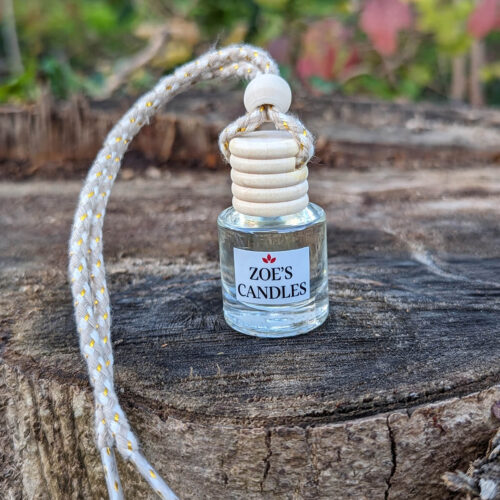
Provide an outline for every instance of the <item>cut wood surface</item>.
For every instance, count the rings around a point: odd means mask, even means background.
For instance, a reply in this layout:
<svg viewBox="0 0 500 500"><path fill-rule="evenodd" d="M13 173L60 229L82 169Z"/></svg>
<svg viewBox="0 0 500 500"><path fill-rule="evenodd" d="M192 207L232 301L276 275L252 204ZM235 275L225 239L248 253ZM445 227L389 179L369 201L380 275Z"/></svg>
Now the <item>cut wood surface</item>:
<svg viewBox="0 0 500 500"><path fill-rule="evenodd" d="M104 230L105 253L111 296L117 386L121 401L147 455L181 498L451 499L440 477L449 470L467 470L469 462L483 455L499 423L490 410L500 396L499 336L500 286L500 175L493 156L455 156L454 163L423 162L427 149L413 166L410 152L401 165L375 159L370 169L366 157L353 168L310 168L310 198L327 210L331 315L323 326L307 335L279 340L249 338L226 327L222 315L216 228L216 215L231 202L229 170L174 168L156 169L152 180L137 167L133 181L118 180L110 199ZM0 488L10 498L98 498L106 496L102 471L93 441L93 403L84 363L79 353L66 274L66 246L80 185L78 180L35 180L0 183L0 353L2 357L0 392L4 402L0 409ZM130 498L150 498L149 490L131 466L121 463L124 486ZM489 120L488 131L496 135L495 115L486 113L477 120Z"/></svg>

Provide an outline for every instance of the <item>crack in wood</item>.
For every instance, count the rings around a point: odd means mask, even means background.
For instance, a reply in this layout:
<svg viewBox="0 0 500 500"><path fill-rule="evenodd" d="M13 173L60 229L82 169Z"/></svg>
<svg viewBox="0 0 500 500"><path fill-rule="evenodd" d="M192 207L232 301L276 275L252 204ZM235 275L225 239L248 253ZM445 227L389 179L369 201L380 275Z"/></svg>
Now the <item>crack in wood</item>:
<svg viewBox="0 0 500 500"><path fill-rule="evenodd" d="M268 476L271 464L270 461L272 455L271 444L271 435L272 431L271 429L267 429L265 437L265 442L267 453L264 459L264 467L263 476L260 483L260 491L263 492L264 490L264 484Z"/></svg>
<svg viewBox="0 0 500 500"><path fill-rule="evenodd" d="M384 500L389 500L390 491L392 484L392 480L396 471L397 464L397 460L396 443L391 425L390 426L390 421L391 413L387 417L386 422L390 444L392 465L391 470L389 476L386 481L387 485L384 495Z"/></svg>
<svg viewBox="0 0 500 500"><path fill-rule="evenodd" d="M448 279L458 281L463 281L497 287L500 287L500 283L496 282L488 281L477 279L472 279L464 275L452 273L443 269L441 265L438 264L438 260L430 251L425 249L421 244L413 242L408 242L411 252L411 257L426 267L428 271L438 276Z"/></svg>

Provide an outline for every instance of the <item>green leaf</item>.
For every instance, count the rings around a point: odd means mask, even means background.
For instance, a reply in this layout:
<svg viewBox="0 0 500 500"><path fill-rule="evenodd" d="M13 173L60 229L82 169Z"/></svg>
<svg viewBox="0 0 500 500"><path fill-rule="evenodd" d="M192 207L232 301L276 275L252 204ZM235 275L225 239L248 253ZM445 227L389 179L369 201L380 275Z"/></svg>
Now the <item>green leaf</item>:
<svg viewBox="0 0 500 500"><path fill-rule="evenodd" d="M431 82L433 76L431 70L430 66L420 63L416 63L414 64L410 64L407 70L407 78L412 81L421 86L425 86Z"/></svg>
<svg viewBox="0 0 500 500"><path fill-rule="evenodd" d="M335 82L331 81L327 81L317 76L313 76L308 79L312 87L324 94L328 94L333 92L339 89L339 84Z"/></svg>
<svg viewBox="0 0 500 500"><path fill-rule="evenodd" d="M82 12L82 19L87 28L92 30L101 35L107 35L110 31L114 30L118 27L116 11L111 6L104 2L88 1L81 5Z"/></svg>
<svg viewBox="0 0 500 500"><path fill-rule="evenodd" d="M396 95L394 91L384 79L371 75L364 74L350 80L344 85L343 89L348 95L353 94L367 94L386 99L391 99Z"/></svg>
<svg viewBox="0 0 500 500"><path fill-rule="evenodd" d="M28 101L36 99L38 92L36 77L36 61L33 59L24 64L25 69L23 73L6 81L4 84L0 85L0 102L14 101Z"/></svg>

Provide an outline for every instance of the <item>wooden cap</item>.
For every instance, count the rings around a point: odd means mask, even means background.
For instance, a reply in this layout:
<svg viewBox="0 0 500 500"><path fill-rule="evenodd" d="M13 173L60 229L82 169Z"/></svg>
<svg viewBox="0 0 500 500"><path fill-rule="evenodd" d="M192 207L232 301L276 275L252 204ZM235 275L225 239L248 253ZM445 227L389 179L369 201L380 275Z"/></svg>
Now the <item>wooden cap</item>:
<svg viewBox="0 0 500 500"><path fill-rule="evenodd" d="M294 157L297 155L299 149L297 144L290 133L286 131L270 130L264 130L260 131L249 132L234 138L230 141L229 146L230 153L242 158L251 159L272 159Z"/></svg>
<svg viewBox="0 0 500 500"><path fill-rule="evenodd" d="M266 130L246 133L231 140L229 144L232 182L233 205L236 210L247 215L270 217L294 214L305 208L309 201L307 196L308 186L307 180L308 170L306 166L296 169L296 156L298 152L298 145L290 133L286 131Z"/></svg>

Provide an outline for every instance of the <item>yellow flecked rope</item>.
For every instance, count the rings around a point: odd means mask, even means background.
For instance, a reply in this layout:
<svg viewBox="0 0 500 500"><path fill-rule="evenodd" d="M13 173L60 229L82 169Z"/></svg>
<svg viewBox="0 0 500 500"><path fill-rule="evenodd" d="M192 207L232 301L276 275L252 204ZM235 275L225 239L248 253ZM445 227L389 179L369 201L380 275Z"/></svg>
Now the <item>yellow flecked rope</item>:
<svg viewBox="0 0 500 500"><path fill-rule="evenodd" d="M265 51L251 46L243 45L212 51L177 69L175 73L164 78L149 92L140 98L115 126L108 135L89 172L81 192L75 214L69 246L69 269L76 321L82 354L86 360L95 400L95 421L97 445L101 455L109 496L113 500L123 499L123 492L116 464L115 449L126 459L131 461L161 498L174 499L178 498L140 452L138 442L119 403L115 390L113 375L113 354L111 342L111 317L103 254L102 229L105 212L111 189L129 144L142 127L147 124L161 106L196 82L213 79L226 79L233 76L250 79L262 73L278 73L278 67ZM298 164L306 163L313 153L312 136L295 117L281 113L271 106L263 106L245 115L228 126L221 134L219 142L223 154L228 160L229 154L227 146L231 138L244 132L254 130L265 121L273 121L277 128L289 130L299 145Z"/></svg>

